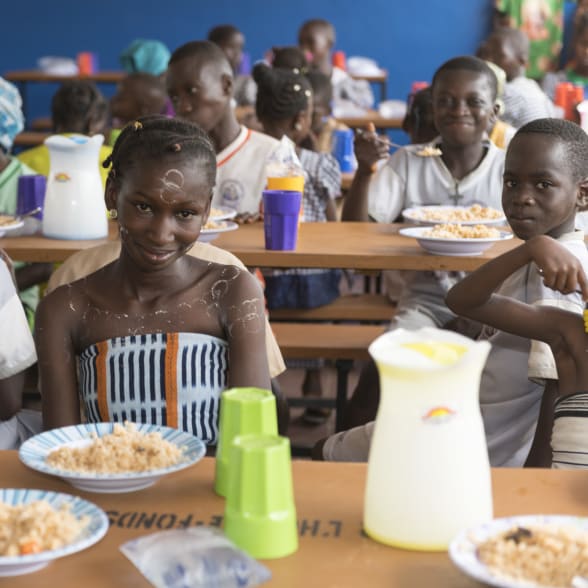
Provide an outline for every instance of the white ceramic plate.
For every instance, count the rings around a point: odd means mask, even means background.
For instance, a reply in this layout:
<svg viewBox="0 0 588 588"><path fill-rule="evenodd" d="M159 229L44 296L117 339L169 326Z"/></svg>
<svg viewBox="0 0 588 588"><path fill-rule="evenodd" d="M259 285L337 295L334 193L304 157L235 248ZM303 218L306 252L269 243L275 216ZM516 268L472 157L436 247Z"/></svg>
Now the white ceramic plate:
<svg viewBox="0 0 588 588"><path fill-rule="evenodd" d="M4 236L5 234L17 229L21 228L24 224L24 220L14 216L14 222L9 224L4 224L0 225L0 237ZM5 214L1 216L6 216Z"/></svg>
<svg viewBox="0 0 588 588"><path fill-rule="evenodd" d="M234 218L237 214L237 210L230 207L224 206L213 206L211 209L211 213L209 219L217 222L224 220L229 220Z"/></svg>
<svg viewBox="0 0 588 588"><path fill-rule="evenodd" d="M152 485L162 476L186 468L200 460L205 455L206 447L203 441L192 435L172 428L146 424L136 424L137 431L145 433L159 432L163 439L180 447L183 451L184 459L170 467L138 472L110 474L96 474L64 471L47 464L46 457L51 451L63 446L80 446L91 442L91 433L101 436L112 432L114 423L92 423L54 429L34 436L21 445L18 456L24 464L32 469L61 478L77 488L91 492L110 493L129 492L145 488Z"/></svg>
<svg viewBox="0 0 588 588"><path fill-rule="evenodd" d="M512 580L497 575L478 559L477 550L479 544L496 535L514 526L523 526L552 525L574 527L588 532L588 518L552 515L529 515L495 519L487 523L468 530L462 531L451 543L449 549L449 556L455 565L468 575L481 582L501 588L546 588L541 584Z"/></svg>
<svg viewBox="0 0 588 588"><path fill-rule="evenodd" d="M226 232L233 231L239 228L239 226L237 223L228 221L221 221L223 226L216 228L212 229L202 229L199 236L198 240L202 242L209 242L217 238L219 234ZM217 219L213 219L217 222Z"/></svg>
<svg viewBox="0 0 588 588"><path fill-rule="evenodd" d="M402 213L404 220L414 224L431 226L429 225L441 224L450 222L465 225L474 225L478 224L489 225L502 225L506 223L506 218L502 212L500 217L495 219L479 219L467 221L445 220L443 216L452 212L469 210L470 206L445 206L433 205L431 206L426 206L409 208L405 209ZM434 214L439 212L442 216L437 220L424 219L424 214Z"/></svg>
<svg viewBox="0 0 588 588"><path fill-rule="evenodd" d="M33 501L42 500L49 502L54 508L59 509L61 505L66 504L70 506L70 512L77 518L84 516L89 517L89 523L74 541L60 548L22 556L0 556L0 576L12 576L34 572L46 566L51 560L83 550L98 542L107 532L109 525L108 518L102 510L92 503L72 495L41 490L23 489L0 489L0 502L13 506L23 504L27 504Z"/></svg>
<svg viewBox="0 0 588 588"><path fill-rule="evenodd" d="M500 236L495 238L463 239L449 239L425 236L424 233L431 230L430 227L409 227L400 229L399 234L408 237L416 238L420 246L428 252L436 255L455 256L468 256L479 255L489 248L495 243L501 241L510 239L514 236L509 232L500 232Z"/></svg>

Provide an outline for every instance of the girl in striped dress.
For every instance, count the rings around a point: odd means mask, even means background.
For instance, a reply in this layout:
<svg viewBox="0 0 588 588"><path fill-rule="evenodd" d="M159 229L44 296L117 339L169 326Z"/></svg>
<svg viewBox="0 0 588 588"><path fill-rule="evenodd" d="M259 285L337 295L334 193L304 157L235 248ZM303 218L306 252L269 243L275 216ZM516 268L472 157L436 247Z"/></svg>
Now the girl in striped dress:
<svg viewBox="0 0 588 588"><path fill-rule="evenodd" d="M210 444L217 443L219 396L226 387L253 386L270 389L270 380L265 349L263 295L256 279L246 271L185 255L198 238L209 213L216 172L216 155L212 145L202 129L187 121L153 115L130 124L122 131L105 166L111 165L105 198L110 217L118 223L122 248L118 259L87 277L51 292L39 305L35 335L39 359L45 429L79 423L83 418L90 422L127 420L171 426L192 433Z"/></svg>

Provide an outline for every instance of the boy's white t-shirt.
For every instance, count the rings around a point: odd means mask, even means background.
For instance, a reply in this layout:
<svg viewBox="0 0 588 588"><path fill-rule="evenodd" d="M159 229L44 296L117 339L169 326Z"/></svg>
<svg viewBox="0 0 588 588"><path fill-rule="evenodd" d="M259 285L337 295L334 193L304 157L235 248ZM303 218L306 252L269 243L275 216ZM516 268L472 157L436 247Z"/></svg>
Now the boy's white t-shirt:
<svg viewBox="0 0 588 588"><path fill-rule="evenodd" d="M247 213L254 214L259 212L262 193L266 185L266 160L268 156L279 144L277 140L271 137L242 126L240 132L235 140L217 155L217 175L212 204L214 206L228 206L235 209L240 213Z"/></svg>
<svg viewBox="0 0 588 588"><path fill-rule="evenodd" d="M412 145L399 149L387 160L380 163L370 182L368 196L368 213L375 221L388 223L396 221L403 209L415 206L434 205L470 205L476 203L502 210L501 202L505 152L489 141L485 141L486 155L477 167L461 180L455 180L440 156L424 157L416 154L426 145ZM437 146L440 142L439 138L427 146ZM457 200L450 196L457 193L461 196Z"/></svg>

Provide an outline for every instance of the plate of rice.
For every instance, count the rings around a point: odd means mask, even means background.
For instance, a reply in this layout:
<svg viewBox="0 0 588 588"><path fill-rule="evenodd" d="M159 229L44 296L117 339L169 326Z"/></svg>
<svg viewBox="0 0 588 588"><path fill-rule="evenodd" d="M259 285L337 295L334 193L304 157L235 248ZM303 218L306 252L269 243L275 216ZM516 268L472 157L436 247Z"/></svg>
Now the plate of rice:
<svg viewBox="0 0 588 588"><path fill-rule="evenodd" d="M479 204L474 204L470 206L451 206L433 205L407 208L402 213L404 220L413 224L422 225L431 225L443 223L458 223L462 225L502 225L506 223L506 217L502 211L491 207L486 207Z"/></svg>
<svg viewBox="0 0 588 588"><path fill-rule="evenodd" d="M0 489L0 576L12 576L34 572L46 566L52 560L86 549L101 540L108 530L109 524L106 514L94 504L78 497L67 494L33 489Z"/></svg>
<svg viewBox="0 0 588 588"><path fill-rule="evenodd" d="M454 564L468 575L479 581L502 588L571 588L575 577L588 577L588 518L583 517L548 515L528 515L496 519L460 533L450 544L449 555Z"/></svg>
<svg viewBox="0 0 588 588"><path fill-rule="evenodd" d="M225 206L214 206L210 208L209 219L210 220L218 222L220 221L233 219L237 214L237 210L233 208Z"/></svg>
<svg viewBox="0 0 588 588"><path fill-rule="evenodd" d="M217 238L219 234L226 232L233 231L239 228L238 224L234 222L213 219L209 219L205 225L201 230L198 240L202 242L209 242Z"/></svg>
<svg viewBox="0 0 588 588"><path fill-rule="evenodd" d="M8 232L21 228L24 224L24 220L22 218L3 214L0 214L0 237L4 236Z"/></svg>
<svg viewBox="0 0 588 588"><path fill-rule="evenodd" d="M409 227L400 229L399 234L417 239L420 246L431 254L450 256L473 256L481 254L497 242L513 238L512 233L484 225L444 224L440 225L417 227Z"/></svg>
<svg viewBox="0 0 588 588"><path fill-rule="evenodd" d="M150 486L163 476L188 467L199 461L206 454L206 447L203 441L192 435L176 429L156 425L128 423L90 423L54 429L34 436L21 445L18 458L27 466L37 471L59 477L79 489L92 492L113 493L134 491Z"/></svg>

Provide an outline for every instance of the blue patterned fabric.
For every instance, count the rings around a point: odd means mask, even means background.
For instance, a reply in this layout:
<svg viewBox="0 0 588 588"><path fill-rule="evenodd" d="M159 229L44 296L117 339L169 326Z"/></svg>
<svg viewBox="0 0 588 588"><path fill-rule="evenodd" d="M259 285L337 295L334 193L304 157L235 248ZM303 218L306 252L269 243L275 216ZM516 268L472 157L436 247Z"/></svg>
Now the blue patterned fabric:
<svg viewBox="0 0 588 588"><path fill-rule="evenodd" d="M0 147L7 153L11 151L15 136L23 130L24 126L24 116L22 110L22 100L19 91L14 85L0 77Z"/></svg>

